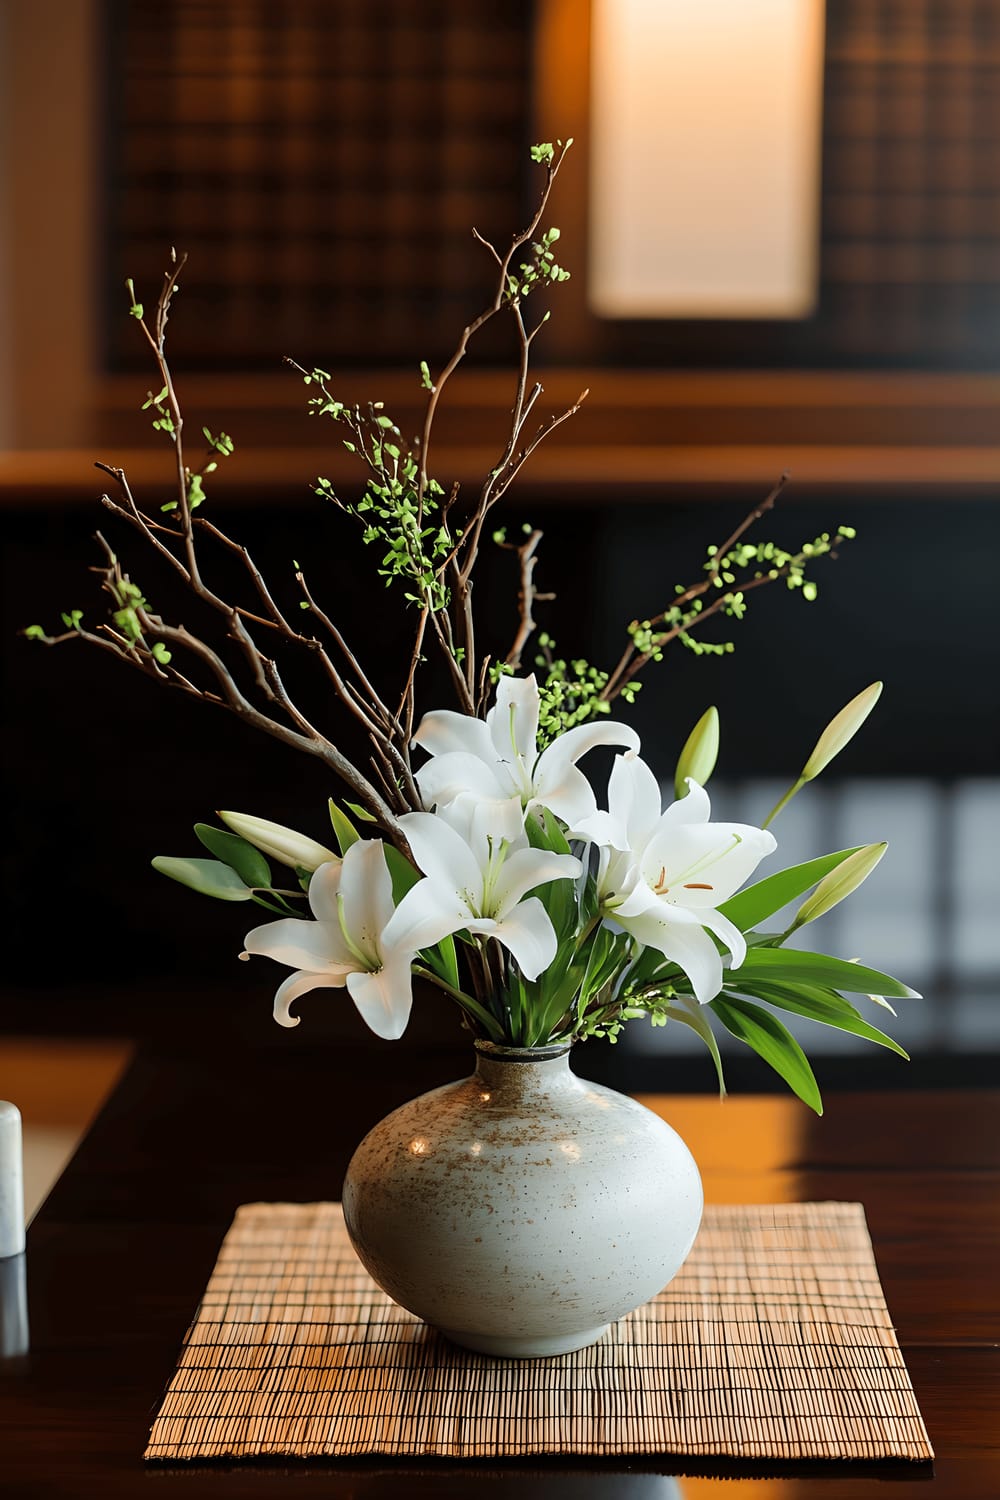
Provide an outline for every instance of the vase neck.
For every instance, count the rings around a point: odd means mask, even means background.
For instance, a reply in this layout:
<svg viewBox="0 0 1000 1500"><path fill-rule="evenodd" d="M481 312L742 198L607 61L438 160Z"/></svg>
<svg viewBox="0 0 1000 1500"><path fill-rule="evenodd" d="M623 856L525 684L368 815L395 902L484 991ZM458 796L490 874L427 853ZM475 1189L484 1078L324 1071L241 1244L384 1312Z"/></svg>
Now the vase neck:
<svg viewBox="0 0 1000 1500"><path fill-rule="evenodd" d="M539 1048L512 1048L476 1041L477 1056L476 1079L486 1089L528 1102L574 1085L576 1079L569 1067L570 1045Z"/></svg>

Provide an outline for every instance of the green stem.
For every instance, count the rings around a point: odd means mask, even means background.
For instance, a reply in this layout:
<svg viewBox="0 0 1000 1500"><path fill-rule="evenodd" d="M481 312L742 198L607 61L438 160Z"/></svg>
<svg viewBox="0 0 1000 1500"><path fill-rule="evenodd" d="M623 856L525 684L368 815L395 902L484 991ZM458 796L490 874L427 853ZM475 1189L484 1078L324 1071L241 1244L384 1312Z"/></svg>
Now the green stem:
<svg viewBox="0 0 1000 1500"><path fill-rule="evenodd" d="M477 1001L460 990L452 986L428 969L421 965L415 964L411 967L413 973L433 984L453 999L486 1030L492 1041L503 1042L505 1034L497 1022Z"/></svg>
<svg viewBox="0 0 1000 1500"><path fill-rule="evenodd" d="M761 826L766 829L776 817L806 783L805 778L800 777L786 792L771 811Z"/></svg>
<svg viewBox="0 0 1000 1500"><path fill-rule="evenodd" d="M603 919L603 914L598 911L585 925L576 938L576 951L579 952L596 927L600 924Z"/></svg>

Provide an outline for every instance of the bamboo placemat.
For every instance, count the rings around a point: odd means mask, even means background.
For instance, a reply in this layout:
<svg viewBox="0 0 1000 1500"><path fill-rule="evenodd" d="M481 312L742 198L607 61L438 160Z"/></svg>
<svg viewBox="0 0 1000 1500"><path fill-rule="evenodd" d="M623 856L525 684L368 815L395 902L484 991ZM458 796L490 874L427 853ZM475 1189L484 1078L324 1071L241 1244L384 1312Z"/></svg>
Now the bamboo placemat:
<svg viewBox="0 0 1000 1500"><path fill-rule="evenodd" d="M504 1361L457 1349L388 1299L363 1270L348 1241L339 1204L248 1204L237 1211L151 1432L146 1459L167 1460L274 1456L333 1457L367 1454L478 1459L559 1453L592 1455L671 1453L751 1459L930 1459L933 1455L884 1301L861 1204L841 1203L707 1208L695 1249L666 1291L612 1328L598 1344L575 1354L542 1360Z"/></svg>

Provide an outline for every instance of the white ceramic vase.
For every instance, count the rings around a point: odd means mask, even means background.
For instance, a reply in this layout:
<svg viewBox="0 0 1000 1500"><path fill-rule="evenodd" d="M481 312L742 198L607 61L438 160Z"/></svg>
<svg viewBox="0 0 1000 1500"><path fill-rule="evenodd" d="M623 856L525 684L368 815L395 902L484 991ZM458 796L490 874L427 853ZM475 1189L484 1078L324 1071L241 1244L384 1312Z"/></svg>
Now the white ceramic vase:
<svg viewBox="0 0 1000 1500"><path fill-rule="evenodd" d="M392 1112L364 1138L349 1165L343 1191L344 1216L354 1246L370 1274L392 1298L460 1345L492 1355L525 1358L565 1354L598 1340L609 1325L654 1296L671 1280L688 1255L700 1223L703 1201L700 1173L686 1145L668 1124L627 1096L578 1078L569 1068L569 1047L520 1050L477 1041L477 1069L470 1078L433 1090Z"/></svg>

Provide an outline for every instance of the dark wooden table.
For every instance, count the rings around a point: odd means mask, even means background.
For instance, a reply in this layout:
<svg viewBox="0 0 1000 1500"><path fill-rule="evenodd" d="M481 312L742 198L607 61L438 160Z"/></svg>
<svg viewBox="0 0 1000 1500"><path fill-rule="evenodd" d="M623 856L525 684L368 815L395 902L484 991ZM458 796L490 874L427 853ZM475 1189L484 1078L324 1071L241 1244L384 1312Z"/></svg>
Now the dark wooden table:
<svg viewBox="0 0 1000 1500"><path fill-rule="evenodd" d="M486 1466L388 1462L145 1468L140 1459L151 1418L234 1208L245 1201L336 1198L350 1152L365 1130L397 1103L462 1072L462 1056L407 1043L374 1048L311 1046L303 1030L258 1050L192 1035L184 1048L141 1050L30 1230L27 1257L31 1343L28 1356L0 1365L0 1495L12 1497L210 1496L278 1496L302 1491L336 1497L459 1496L517 1486L518 1495L655 1500L695 1500L708 1494L796 1497L998 1497L1000 1487L1000 1090L832 1093L820 1122L793 1099L775 1096L646 1098L679 1128L701 1163L709 1202L858 1199L865 1204L890 1310L938 1457L934 1467L890 1465L873 1472L845 1464L784 1469L724 1464L716 1473L674 1457L638 1462L534 1461ZM582 1049L577 1070L602 1072Z"/></svg>

